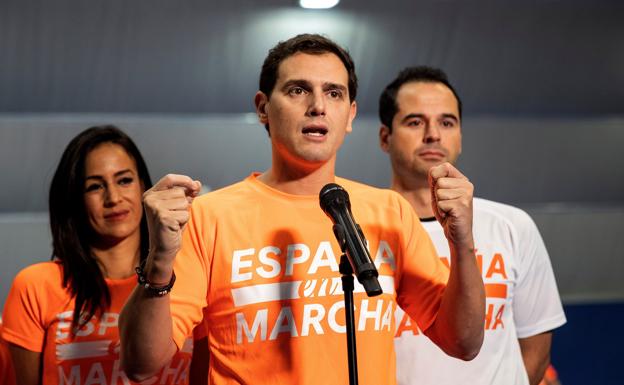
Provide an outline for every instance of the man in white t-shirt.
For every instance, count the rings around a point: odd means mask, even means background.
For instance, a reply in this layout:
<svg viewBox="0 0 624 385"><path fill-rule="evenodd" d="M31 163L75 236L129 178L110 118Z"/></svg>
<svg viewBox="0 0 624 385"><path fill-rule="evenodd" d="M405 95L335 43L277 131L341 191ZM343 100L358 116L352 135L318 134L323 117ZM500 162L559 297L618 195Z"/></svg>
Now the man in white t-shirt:
<svg viewBox="0 0 624 385"><path fill-rule="evenodd" d="M473 230L478 264L481 268L486 291L485 339L480 354L469 363L448 356L433 344L401 310L397 310L397 329L395 340L397 355L397 372L399 384L490 384L513 385L539 384L549 363L552 331L566 322L549 258L538 229L528 214L518 208L482 199L474 198ZM434 218L427 176L430 167L446 162L455 163L461 152L461 101L444 73L438 69L427 67L414 67L403 70L381 95L379 113L382 124L379 134L381 148L389 154L393 170L392 187L410 202L432 239L444 263L450 264L448 243L442 228Z"/></svg>

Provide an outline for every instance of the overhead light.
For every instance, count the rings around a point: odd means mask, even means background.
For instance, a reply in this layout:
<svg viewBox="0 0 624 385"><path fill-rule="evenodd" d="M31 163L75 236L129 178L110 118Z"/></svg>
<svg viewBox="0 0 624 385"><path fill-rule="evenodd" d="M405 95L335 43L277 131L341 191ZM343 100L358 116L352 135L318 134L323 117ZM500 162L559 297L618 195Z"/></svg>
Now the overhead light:
<svg viewBox="0 0 624 385"><path fill-rule="evenodd" d="M300 6L304 8L313 9L326 9L331 8L335 6L339 3L339 0L300 0Z"/></svg>

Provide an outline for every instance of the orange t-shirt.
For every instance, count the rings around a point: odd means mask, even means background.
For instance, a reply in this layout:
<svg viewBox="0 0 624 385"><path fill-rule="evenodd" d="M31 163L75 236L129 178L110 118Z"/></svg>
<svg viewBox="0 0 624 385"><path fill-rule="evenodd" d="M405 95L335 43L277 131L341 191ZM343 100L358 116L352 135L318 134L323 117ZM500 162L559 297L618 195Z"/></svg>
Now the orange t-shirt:
<svg viewBox="0 0 624 385"><path fill-rule="evenodd" d="M16 385L15 378L10 353L8 349L8 345L3 339L1 335L2 331L2 323L0 319L0 385Z"/></svg>
<svg viewBox="0 0 624 385"><path fill-rule="evenodd" d="M191 218L183 235L182 248L175 261L174 269L178 278L171 294L171 309L176 343L179 347L195 325L204 320L210 346L210 384L258 384L345 385L348 380L344 301L338 265L341 253L332 230L332 222L320 208L318 196L299 196L282 193L263 184L253 174L244 181L196 199L191 210ZM410 205L396 193L337 178L337 182L349 192L354 218L361 226L369 244L369 249L380 274L379 278L384 294L368 299L357 281L354 295L359 381L363 385L395 384L395 368L393 338L395 328L393 314L397 302L426 330L435 319L449 271L439 260L429 238L421 226Z"/></svg>
<svg viewBox="0 0 624 385"><path fill-rule="evenodd" d="M28 350L42 353L43 357L42 378L45 385L61 384L70 385L127 385L132 384L120 367L118 321L119 314L126 300L136 285L136 277L119 280L106 280L111 297L111 305L101 318L92 318L77 334L74 338L70 337L70 326L73 315L74 303L67 290L62 287L62 266L54 262L44 262L27 267L16 276L8 296L3 315L4 327L2 334L5 340ZM192 351L192 340L183 338L183 348L174 358L157 376L143 382L142 384L171 384L188 385L188 372Z"/></svg>

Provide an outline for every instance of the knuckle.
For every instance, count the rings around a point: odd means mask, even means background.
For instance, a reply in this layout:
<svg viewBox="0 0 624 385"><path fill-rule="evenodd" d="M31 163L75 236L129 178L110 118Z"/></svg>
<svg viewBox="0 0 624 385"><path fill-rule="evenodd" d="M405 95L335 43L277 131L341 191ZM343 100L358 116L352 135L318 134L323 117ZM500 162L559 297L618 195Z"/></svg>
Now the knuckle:
<svg viewBox="0 0 624 385"><path fill-rule="evenodd" d="M154 199L152 195L150 194L148 195L144 195L143 198L143 202L146 207L151 208L154 206Z"/></svg>
<svg viewBox="0 0 624 385"><path fill-rule="evenodd" d="M162 209L164 210L159 210L157 213L157 217L160 223L167 224L171 222L171 216L169 211Z"/></svg>
<svg viewBox="0 0 624 385"><path fill-rule="evenodd" d="M161 180L161 182L167 186L170 186L173 182L175 177L174 174L168 173L170 174L166 174Z"/></svg>

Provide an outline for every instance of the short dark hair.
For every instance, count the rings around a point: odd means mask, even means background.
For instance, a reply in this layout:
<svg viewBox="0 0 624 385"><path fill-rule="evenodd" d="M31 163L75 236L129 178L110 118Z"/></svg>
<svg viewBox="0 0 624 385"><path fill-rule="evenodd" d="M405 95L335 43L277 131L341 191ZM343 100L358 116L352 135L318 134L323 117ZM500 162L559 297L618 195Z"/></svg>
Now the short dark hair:
<svg viewBox="0 0 624 385"><path fill-rule="evenodd" d="M460 120L462 113L462 103L458 94L452 85L451 85L445 72L441 69L427 66L416 66L414 67L408 67L399 72L398 76L389 84L385 88L380 97L379 104L379 116L381 123L385 125L392 133L392 121L398 109L396 98L399 90L404 84L412 82L439 83L443 84L451 90L457 101Z"/></svg>
<svg viewBox="0 0 624 385"><path fill-rule="evenodd" d="M63 269L63 285L75 299L75 304L72 323L72 330L76 330L97 314L101 315L110 304L110 295L103 275L91 251L93 236L91 228L88 222L84 200L85 163L88 154L98 146L105 143L113 143L122 147L131 158L135 161L140 182L145 190L151 188L152 184L146 164L137 147L129 136L115 126L106 125L91 127L80 133L70 141L63 153L52 180L49 193L49 210L53 247L52 259L59 262ZM149 249L149 239L145 214L143 213L140 226L140 258L145 260ZM87 317L80 317L83 312Z"/></svg>
<svg viewBox="0 0 624 385"><path fill-rule="evenodd" d="M281 41L270 50L262 66L259 82L259 90L269 97L270 97L277 81L279 65L286 59L295 54L300 52L308 54L319 55L327 53L333 53L339 58L346 68L348 75L348 89L350 103L356 99L357 89L357 78L354 63L348 51L343 48L328 38L317 34L301 34L285 41ZM268 125L265 126L268 132Z"/></svg>

